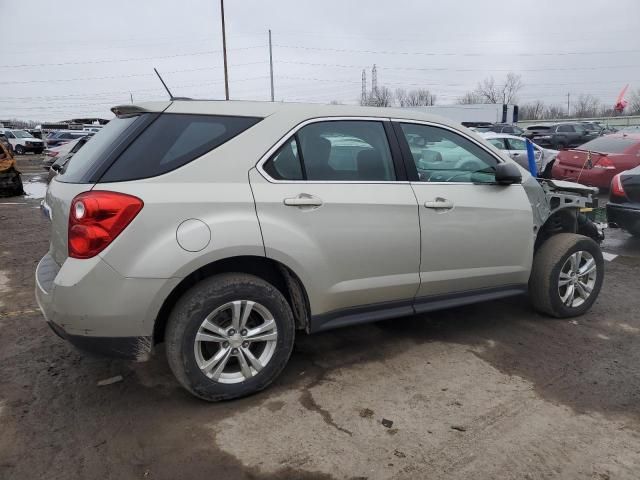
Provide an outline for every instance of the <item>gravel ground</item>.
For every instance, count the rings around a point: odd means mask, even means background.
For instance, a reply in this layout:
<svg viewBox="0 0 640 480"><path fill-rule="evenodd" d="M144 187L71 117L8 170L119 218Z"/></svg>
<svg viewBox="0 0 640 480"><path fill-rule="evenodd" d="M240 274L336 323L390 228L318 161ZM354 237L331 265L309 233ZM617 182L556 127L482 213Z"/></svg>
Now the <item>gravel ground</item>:
<svg viewBox="0 0 640 480"><path fill-rule="evenodd" d="M179 387L170 372L161 347L148 363L137 364L83 356L49 331L35 305L33 271L48 245L48 223L38 210L38 199L3 198L0 211L0 478L5 479L135 479L215 478L224 479L436 478L443 479L637 479L640 468L640 348L640 297L638 293L640 242L619 231L610 231L604 249L619 256L606 263L607 276L600 298L588 315L569 321L550 320L532 312L525 297L493 302L309 336L299 334L290 364L276 383L265 392L243 400L209 405L191 397ZM98 381L121 375L124 380L107 386L97 386Z"/></svg>

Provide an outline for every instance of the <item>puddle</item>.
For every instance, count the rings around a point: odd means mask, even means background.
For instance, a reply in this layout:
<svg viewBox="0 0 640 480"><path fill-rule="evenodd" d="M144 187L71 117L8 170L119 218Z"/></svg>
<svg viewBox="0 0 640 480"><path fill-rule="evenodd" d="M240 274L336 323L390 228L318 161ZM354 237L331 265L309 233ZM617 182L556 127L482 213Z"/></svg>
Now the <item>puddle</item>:
<svg viewBox="0 0 640 480"><path fill-rule="evenodd" d="M23 186L25 193L25 198L39 199L44 198L46 193L47 188L47 184L43 182L34 181L32 182L24 182Z"/></svg>

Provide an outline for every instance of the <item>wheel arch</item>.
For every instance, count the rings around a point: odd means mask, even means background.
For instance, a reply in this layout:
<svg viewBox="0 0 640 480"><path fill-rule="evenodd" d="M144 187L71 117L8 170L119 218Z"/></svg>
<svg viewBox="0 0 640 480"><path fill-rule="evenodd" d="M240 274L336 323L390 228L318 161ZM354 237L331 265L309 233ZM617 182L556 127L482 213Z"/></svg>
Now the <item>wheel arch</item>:
<svg viewBox="0 0 640 480"><path fill-rule="evenodd" d="M300 278L292 269L278 261L267 257L251 255L243 255L220 259L200 267L181 280L165 299L154 322L153 339L155 344L163 342L168 319L175 304L186 291L201 280L222 273L242 273L254 275L270 283L282 293L291 307L296 325L296 329L309 330L310 310L307 292Z"/></svg>
<svg viewBox="0 0 640 480"><path fill-rule="evenodd" d="M560 208L553 213L538 230L534 246L534 252L537 252L542 245L550 238L555 235L561 233L577 233L591 238L599 244L604 238L594 223L585 215L576 208L569 208Z"/></svg>

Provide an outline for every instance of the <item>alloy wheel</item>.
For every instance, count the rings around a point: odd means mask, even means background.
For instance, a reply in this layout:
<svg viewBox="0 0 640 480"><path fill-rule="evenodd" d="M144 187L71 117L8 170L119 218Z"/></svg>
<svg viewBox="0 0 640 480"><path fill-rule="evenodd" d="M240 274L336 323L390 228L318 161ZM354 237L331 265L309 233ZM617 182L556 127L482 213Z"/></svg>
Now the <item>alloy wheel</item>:
<svg viewBox="0 0 640 480"><path fill-rule="evenodd" d="M597 275L597 265L593 255L586 251L579 251L572 254L565 262L560 271L558 283L558 291L562 303L568 307L578 307L584 303L590 296L596 283Z"/></svg>
<svg viewBox="0 0 640 480"><path fill-rule="evenodd" d="M194 348L196 362L201 371L209 378L214 381L227 384L243 382L255 376L267 365L274 355L278 334L277 325L270 311L260 303L247 300L238 300L226 303L213 311L202 322L195 337Z"/></svg>

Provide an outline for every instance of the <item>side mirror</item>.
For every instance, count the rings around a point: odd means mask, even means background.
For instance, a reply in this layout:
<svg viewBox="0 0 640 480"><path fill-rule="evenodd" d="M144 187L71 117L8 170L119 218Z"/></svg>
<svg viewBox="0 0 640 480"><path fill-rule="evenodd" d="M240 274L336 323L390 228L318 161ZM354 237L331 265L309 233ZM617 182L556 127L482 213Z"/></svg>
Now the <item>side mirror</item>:
<svg viewBox="0 0 640 480"><path fill-rule="evenodd" d="M521 183L522 177L520 170L515 164L511 163L500 163L496 166L495 173L495 180L498 184L507 185Z"/></svg>

